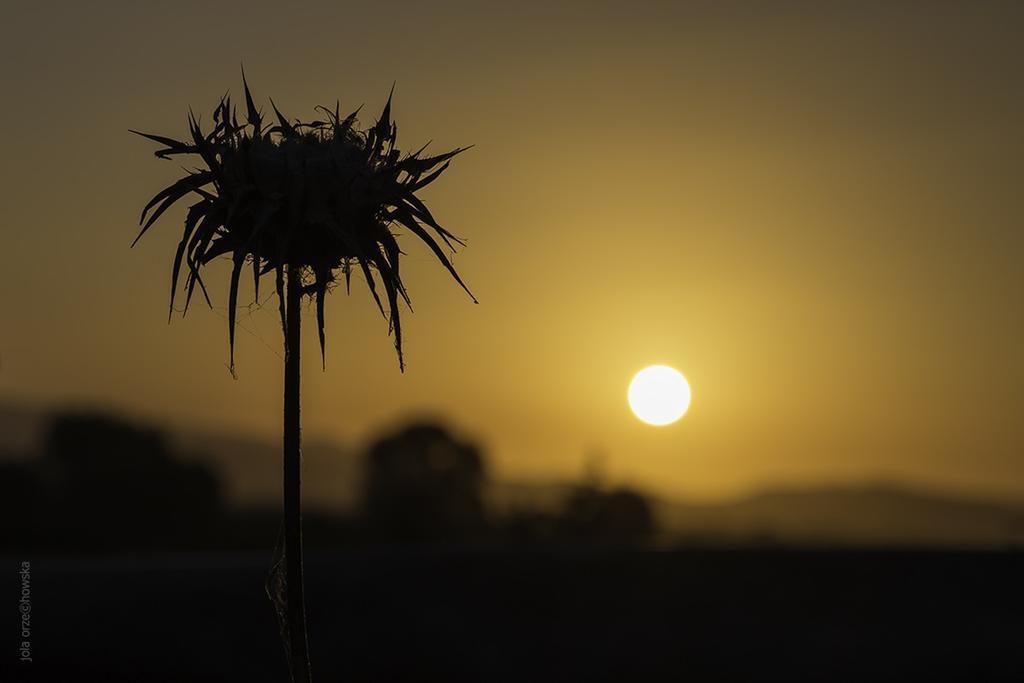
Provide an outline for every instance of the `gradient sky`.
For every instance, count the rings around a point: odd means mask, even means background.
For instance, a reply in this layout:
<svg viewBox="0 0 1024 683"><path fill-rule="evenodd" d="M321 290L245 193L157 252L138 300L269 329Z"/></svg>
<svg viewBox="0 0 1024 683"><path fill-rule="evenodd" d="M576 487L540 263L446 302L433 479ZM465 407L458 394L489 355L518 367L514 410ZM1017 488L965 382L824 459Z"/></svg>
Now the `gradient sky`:
<svg viewBox="0 0 1024 683"><path fill-rule="evenodd" d="M336 292L327 309L327 372L320 371L314 330L305 328L304 433L355 443L409 415L439 414L487 444L497 474L511 478L575 477L589 452L603 452L609 476L668 494L712 498L768 484L887 477L958 490L1024 494L1024 285L1022 217L1024 6L1017 3L498 3L180 2L10 3L0 33L4 268L0 272L0 399L38 404L96 404L152 419L278 437L281 418L281 342L274 301L241 314L236 382L227 371L226 263L212 311L200 306L166 324L169 271L183 210L171 210L132 251L140 208L181 171L128 128L183 136L188 105L207 115L225 89L239 97L242 60L258 101L271 96L288 115L308 117L316 104L366 105L363 124L371 124L396 81L394 112L403 148L475 145L423 194L440 221L470 244L454 261L482 304L474 306L424 248L407 240L406 277L416 313L405 315L407 372L400 375L387 328L362 285ZM688 416L669 428L651 428L631 416L624 397L631 374L652 362L674 365L690 379L694 399Z"/></svg>

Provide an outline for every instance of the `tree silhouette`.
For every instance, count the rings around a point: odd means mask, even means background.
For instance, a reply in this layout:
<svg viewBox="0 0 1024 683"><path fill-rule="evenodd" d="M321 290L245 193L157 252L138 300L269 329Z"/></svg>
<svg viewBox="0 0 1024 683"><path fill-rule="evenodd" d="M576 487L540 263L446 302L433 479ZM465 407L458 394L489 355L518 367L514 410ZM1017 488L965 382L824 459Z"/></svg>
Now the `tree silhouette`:
<svg viewBox="0 0 1024 683"><path fill-rule="evenodd" d="M577 488L567 500L561 515L562 533L573 540L616 545L627 545L640 543L648 539L654 530L654 522L649 503L641 493L627 488L620 488L610 491L604 491L592 485L584 485Z"/></svg>
<svg viewBox="0 0 1024 683"><path fill-rule="evenodd" d="M363 505L367 521L376 538L409 541L464 539L481 530L485 524L482 491L485 476L483 459L478 448L455 439L444 427L429 422L410 425L375 442L368 451Z"/></svg>
<svg viewBox="0 0 1024 683"><path fill-rule="evenodd" d="M132 131L164 146L154 154L163 159L184 155L196 155L202 165L155 195L142 211L141 230L133 245L170 206L190 193L199 199L187 209L183 234L172 263L171 314L181 266L185 264L185 311L197 285L209 305L209 297L201 276L202 268L219 256L230 256L232 264L228 301L228 330L232 374L238 285L244 267L250 266L257 298L260 278L273 272L284 339L285 361L284 406L284 577L275 570L270 583L284 584L283 595L275 599L294 682L310 681L302 579L300 460L300 325L302 296L315 297L317 326L322 357L324 353L324 299L341 273L348 289L353 268L360 270L394 337L400 368L404 369L398 298L410 302L399 272L400 247L390 226L398 223L424 242L459 284L469 293L442 247L465 244L440 225L416 193L436 179L463 148L433 156L423 156L424 149L403 156L396 146L397 128L391 119L391 95L374 127L357 129L357 110L343 118L338 108L317 107L323 119L306 122L288 119L271 101L277 124L265 127L262 112L256 107L243 73L246 119L240 124L228 96L223 97L213 112L214 129L206 134L190 110L188 141ZM385 290L386 310L377 288L377 280Z"/></svg>
<svg viewBox="0 0 1024 683"><path fill-rule="evenodd" d="M64 530L63 543L92 548L157 547L179 544L187 534L197 535L208 531L218 519L222 508L221 483L213 471L201 464L182 462L175 457L165 435L157 429L135 425L118 418L90 413L61 413L53 417L46 433L41 462L42 467L53 466L52 477L60 482L54 510L64 518L59 527Z"/></svg>

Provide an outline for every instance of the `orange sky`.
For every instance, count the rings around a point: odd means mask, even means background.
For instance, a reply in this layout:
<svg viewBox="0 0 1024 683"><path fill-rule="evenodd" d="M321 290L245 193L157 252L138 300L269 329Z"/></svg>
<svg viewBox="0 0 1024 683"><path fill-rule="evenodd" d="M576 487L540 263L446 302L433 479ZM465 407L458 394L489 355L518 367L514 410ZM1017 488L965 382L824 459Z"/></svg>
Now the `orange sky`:
<svg viewBox="0 0 1024 683"><path fill-rule="evenodd" d="M280 334L273 302L241 315L236 382L228 372L225 278L212 312L200 307L166 325L170 263L183 211L174 209L131 251L142 204L181 172L128 128L182 136L189 104L206 115L226 88L240 95L239 63L244 60L255 96L299 117L340 96L343 109L366 102L364 124L371 123L397 80L394 113L406 149L432 139L437 150L475 143L424 196L443 224L470 243L454 262L482 304L474 306L421 246L408 241L404 270L416 313L403 316L408 370L401 376L386 327L362 285L336 292L327 309L327 373L320 373L314 330L306 328L303 418L307 434L355 442L410 414L440 414L487 443L498 474L515 478L578 475L587 452L602 450L610 476L671 494L710 498L770 483L891 477L962 490L1024 494L1024 279L1019 166L1024 155L1024 98L1020 86L1024 10L1014 3L690 3L430 3L306 3L282 15L279 3L109 3L98 9L74 3L12 7L0 32L4 268L0 272L0 399L18 402L98 404L170 423L203 425L278 438L281 406ZM631 417L624 397L631 374L652 362L679 367L694 388L691 412L675 426L653 429Z"/></svg>

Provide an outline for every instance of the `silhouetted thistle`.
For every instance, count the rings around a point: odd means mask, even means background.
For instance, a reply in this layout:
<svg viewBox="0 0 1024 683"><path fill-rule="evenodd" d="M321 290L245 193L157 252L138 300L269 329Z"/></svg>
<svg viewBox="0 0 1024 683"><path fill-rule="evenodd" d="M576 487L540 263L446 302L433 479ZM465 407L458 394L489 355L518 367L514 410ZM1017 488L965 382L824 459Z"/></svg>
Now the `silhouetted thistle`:
<svg viewBox="0 0 1024 683"><path fill-rule="evenodd" d="M189 118L190 140L183 141L132 131L166 146L154 153L165 160L177 155L196 155L204 165L158 193L144 208L140 222L143 227L132 246L171 205L191 193L200 198L188 210L172 269L171 310L182 264L186 265L186 311L197 284L209 304L200 270L218 256L230 256L233 263L228 305L229 335L232 363L239 279L246 264L251 267L256 291L262 276L274 271L278 295L284 303L284 268L297 267L303 276L304 291L316 297L318 334L324 351L324 296L340 272L348 285L353 267L360 269L381 312L387 315L401 365L404 370L398 298L410 303L399 273L400 249L391 225L402 225L424 242L457 281L468 292L438 240L451 249L465 243L440 226L416 193L436 179L465 147L435 156L422 156L425 147L404 157L396 147L397 127L390 117L391 96L375 126L363 131L356 128L358 110L342 118L337 108L316 107L326 120L290 121L272 104L278 124L265 127L243 76L248 121L240 123L227 95L214 110L214 129L206 134L190 110ZM379 279L388 300L386 313L374 280Z"/></svg>
<svg viewBox="0 0 1024 683"><path fill-rule="evenodd" d="M171 313L183 263L187 270L184 285L187 309L197 285L209 305L210 299L202 278L203 267L219 256L229 256L233 263L228 298L229 350L234 374L234 336L239 284L244 268L250 267L258 300L260 278L273 272L285 342L284 458L284 530L285 588L282 627L294 681L310 681L302 583L299 384L301 296L315 296L318 336L324 357L324 298L340 273L348 289L353 268L359 268L393 335L400 368L404 370L399 300L410 301L399 273L400 249L392 226L403 226L425 243L455 279L469 293L443 249L465 244L438 224L416 193L440 176L462 148L434 156L423 156L424 149L403 156L396 147L397 127L391 120L391 95L374 127L357 129L357 111L342 118L339 108L316 107L324 119L305 122L287 119L272 102L277 124L265 126L262 114L256 107L243 74L247 115L241 124L228 96L223 97L213 112L213 129L205 134L196 116L189 111L189 139L184 141L133 131L164 146L155 153L158 158L194 155L202 165L157 194L143 209L137 241L169 207L190 193L199 199L187 208L183 233L172 264ZM387 311L377 289L378 280L387 299Z"/></svg>

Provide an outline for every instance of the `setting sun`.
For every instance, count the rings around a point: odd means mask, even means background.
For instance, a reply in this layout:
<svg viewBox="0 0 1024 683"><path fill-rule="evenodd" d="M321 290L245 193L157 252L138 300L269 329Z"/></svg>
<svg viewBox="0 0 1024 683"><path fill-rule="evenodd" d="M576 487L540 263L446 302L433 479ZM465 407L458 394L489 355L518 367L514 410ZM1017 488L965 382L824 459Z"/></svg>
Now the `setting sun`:
<svg viewBox="0 0 1024 683"><path fill-rule="evenodd" d="M648 366L636 374L630 384L628 392L628 400L633 413L642 421L650 425L661 426L670 424L681 418L686 412L689 406L691 397L689 385L683 375L673 368L662 365Z"/></svg>

